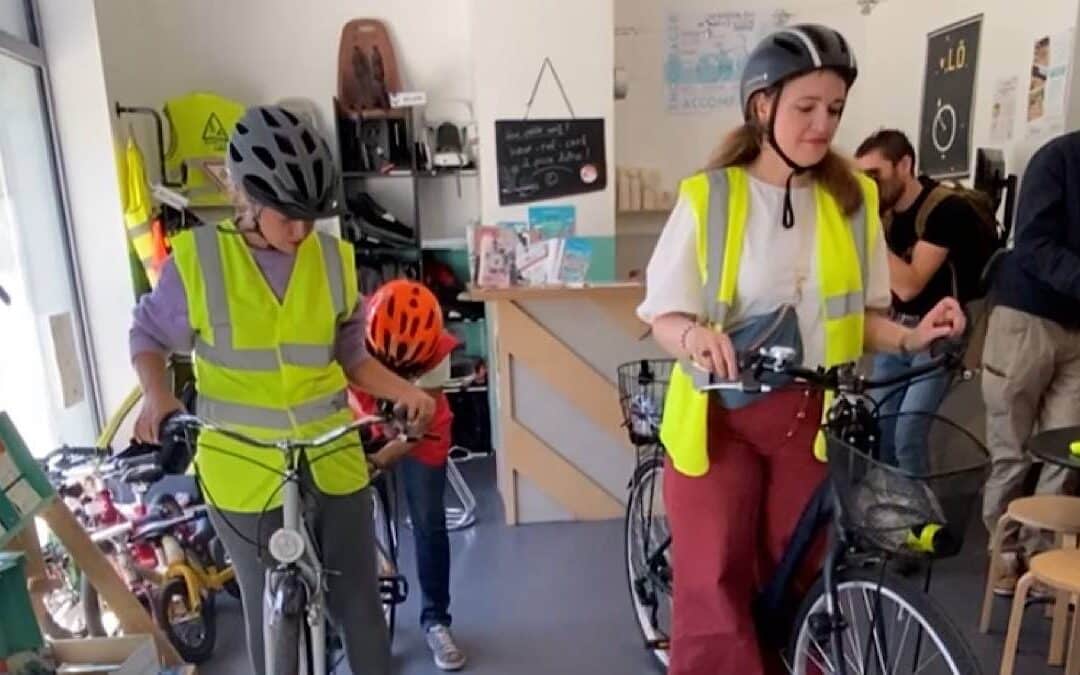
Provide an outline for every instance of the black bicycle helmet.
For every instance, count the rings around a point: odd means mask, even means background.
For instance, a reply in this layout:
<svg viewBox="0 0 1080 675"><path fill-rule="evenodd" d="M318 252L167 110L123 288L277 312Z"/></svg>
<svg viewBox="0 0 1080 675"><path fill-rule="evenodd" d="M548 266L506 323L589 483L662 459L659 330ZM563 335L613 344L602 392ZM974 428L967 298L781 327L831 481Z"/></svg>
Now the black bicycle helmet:
<svg viewBox="0 0 1080 675"><path fill-rule="evenodd" d="M837 72L850 88L856 79L858 71L854 53L843 36L831 28L814 24L799 24L776 31L762 40L749 55L741 80L741 98L745 119L750 120L750 101L755 93L779 85L790 79L816 70L827 69Z"/></svg>
<svg viewBox="0 0 1080 675"><path fill-rule="evenodd" d="M850 89L857 77L858 71L854 53L843 36L833 29L815 24L800 24L781 29L765 37L750 54L743 71L740 87L744 118L748 122L752 120L751 100L756 93L775 87L779 89L790 79L819 70L832 70L842 78ZM789 157L779 145L775 137L776 105L774 101L767 125L766 132L771 145L792 171L786 185L782 222L783 227L789 229L794 226L794 214L791 199L791 183L795 176L814 167L800 166Z"/></svg>
<svg viewBox="0 0 1080 675"><path fill-rule="evenodd" d="M313 220L337 214L337 179L334 161L326 142L309 124L280 106L256 106L248 109L236 125L229 142L227 166L231 179L256 203L273 208L291 218Z"/></svg>

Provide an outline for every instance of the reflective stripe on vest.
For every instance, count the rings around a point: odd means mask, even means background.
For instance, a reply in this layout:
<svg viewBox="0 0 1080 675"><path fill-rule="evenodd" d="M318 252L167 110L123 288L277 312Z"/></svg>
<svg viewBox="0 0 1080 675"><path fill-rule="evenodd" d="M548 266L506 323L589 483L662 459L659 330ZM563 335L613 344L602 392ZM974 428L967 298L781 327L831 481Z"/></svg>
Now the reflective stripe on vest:
<svg viewBox="0 0 1080 675"><path fill-rule="evenodd" d="M194 366L198 389L197 409L199 416L267 442L284 438L311 439L352 420L346 393L347 378L334 357L339 323L357 307L358 297L352 247L331 236L316 233L305 239L298 249L286 291L281 298L276 297L242 236L227 222L218 227L200 227L174 236L174 261L185 290L192 330L195 334ZM280 475L284 468L281 453L256 449L216 432L206 431L199 435L199 451L196 460L208 497L220 510L255 513L280 504ZM343 495L363 488L369 478L358 438L351 434L322 449L309 450L307 458L316 485L324 494Z"/></svg>
<svg viewBox="0 0 1080 675"><path fill-rule="evenodd" d="M825 321L825 367L855 360L862 355L865 297L869 274L868 258L880 226L876 213L876 189L870 180L858 175L865 205L849 218L845 218L832 196L819 185L814 187L817 219L815 242ZM685 180L680 189L680 197L689 204L697 222L697 250L708 322L713 326L725 327L734 299L750 198L748 179L745 169L734 167L693 176ZM708 382L708 374L683 359L673 372L664 409L661 437L677 469L689 476L703 475L708 469L707 437L708 397L697 390ZM820 459L824 459L824 439L820 433L813 450ZM831 402L831 396L826 396L826 412Z"/></svg>
<svg viewBox="0 0 1080 675"><path fill-rule="evenodd" d="M215 333L213 345L200 336L196 336L196 351L201 358L221 367L254 371L277 371L281 362L302 367L323 368L333 361L333 345L282 344L276 349L233 349L233 324L230 314L221 262L222 258L218 233L212 228L203 227L193 230L204 279L207 307ZM321 249L336 317L343 318L345 313L344 283L340 261L336 252L336 241L332 236L319 232L313 234L320 238ZM242 236L237 233L229 232L229 236Z"/></svg>

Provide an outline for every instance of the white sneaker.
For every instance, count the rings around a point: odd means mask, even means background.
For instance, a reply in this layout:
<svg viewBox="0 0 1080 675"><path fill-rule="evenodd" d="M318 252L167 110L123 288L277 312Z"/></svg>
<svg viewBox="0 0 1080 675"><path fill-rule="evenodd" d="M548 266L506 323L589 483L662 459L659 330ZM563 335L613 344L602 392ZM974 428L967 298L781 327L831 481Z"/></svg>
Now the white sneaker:
<svg viewBox="0 0 1080 675"><path fill-rule="evenodd" d="M465 655L457 645L448 626L436 624L430 627L426 633L426 641L433 654L434 662L439 669L446 671L459 671L466 665L467 659Z"/></svg>

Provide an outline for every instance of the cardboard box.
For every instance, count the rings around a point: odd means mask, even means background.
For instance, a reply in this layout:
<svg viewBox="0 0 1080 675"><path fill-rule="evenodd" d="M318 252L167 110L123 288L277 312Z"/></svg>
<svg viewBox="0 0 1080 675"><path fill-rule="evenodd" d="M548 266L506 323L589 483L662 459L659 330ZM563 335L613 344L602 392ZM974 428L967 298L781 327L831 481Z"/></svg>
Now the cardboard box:
<svg viewBox="0 0 1080 675"><path fill-rule="evenodd" d="M115 638L97 638L77 640L57 640L51 642L52 652L58 665L57 675L159 675L165 673L172 675L196 675L195 666L186 665L170 670L162 665L153 637L146 635L133 635Z"/></svg>

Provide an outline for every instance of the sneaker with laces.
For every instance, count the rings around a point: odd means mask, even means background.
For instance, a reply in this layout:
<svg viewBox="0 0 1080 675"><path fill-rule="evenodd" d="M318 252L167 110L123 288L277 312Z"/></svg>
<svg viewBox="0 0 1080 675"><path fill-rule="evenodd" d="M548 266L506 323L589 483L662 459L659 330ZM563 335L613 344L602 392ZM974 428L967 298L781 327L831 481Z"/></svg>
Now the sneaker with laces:
<svg viewBox="0 0 1080 675"><path fill-rule="evenodd" d="M436 624L428 628L426 632L426 641L432 652L435 665L440 669L446 671L459 671L465 666L467 659L463 651L458 647L448 626Z"/></svg>

